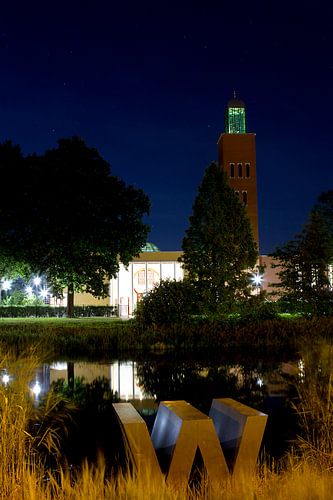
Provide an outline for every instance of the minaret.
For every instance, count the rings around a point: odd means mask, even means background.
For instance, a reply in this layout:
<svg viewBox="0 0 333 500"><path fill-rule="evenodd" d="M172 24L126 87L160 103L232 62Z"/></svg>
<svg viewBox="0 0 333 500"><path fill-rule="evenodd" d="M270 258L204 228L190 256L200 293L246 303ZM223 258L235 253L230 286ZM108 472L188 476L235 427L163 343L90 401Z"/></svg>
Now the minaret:
<svg viewBox="0 0 333 500"><path fill-rule="evenodd" d="M257 192L256 179L256 161L255 134L246 132L246 122L245 103L238 99L237 100L234 92L234 98L228 101L225 117L225 132L222 133L218 141L218 161L220 165L226 173L230 185L238 195L242 203L246 206L247 212L251 225L254 237L259 249L258 226Z"/></svg>

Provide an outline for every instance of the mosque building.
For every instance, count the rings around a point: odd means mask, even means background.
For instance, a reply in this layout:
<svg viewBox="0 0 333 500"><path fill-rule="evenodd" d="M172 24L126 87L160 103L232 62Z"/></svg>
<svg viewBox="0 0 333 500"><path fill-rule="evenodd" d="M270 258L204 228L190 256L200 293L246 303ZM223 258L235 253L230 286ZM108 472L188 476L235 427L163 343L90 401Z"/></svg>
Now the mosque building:
<svg viewBox="0 0 333 500"><path fill-rule="evenodd" d="M120 269L117 277L111 280L110 285L110 305L118 306L119 316L127 316L132 314L141 298L158 284L162 280L183 280L184 272L182 265L178 260L182 253L181 251L161 251L153 244L147 243L138 257L134 257L127 269L120 263Z"/></svg>
<svg viewBox="0 0 333 500"><path fill-rule="evenodd" d="M226 173L229 184L235 191L246 208L255 240L259 249L256 159L255 134L247 132L246 121L246 110L244 102L238 99L235 94L228 102L225 117L225 130L218 139L218 163ZM178 260L182 253L181 251L161 251L153 244L147 243L139 255L132 260L127 268L122 263L116 278L111 279L109 297L105 299L95 298L88 294L75 294L75 305L109 305L117 307L120 316L131 316L141 298L162 280L182 280L184 276L184 270ZM267 256L259 256L259 264L266 267L264 279L260 284L261 289L270 290L269 283L277 280L275 271L271 269L271 259Z"/></svg>

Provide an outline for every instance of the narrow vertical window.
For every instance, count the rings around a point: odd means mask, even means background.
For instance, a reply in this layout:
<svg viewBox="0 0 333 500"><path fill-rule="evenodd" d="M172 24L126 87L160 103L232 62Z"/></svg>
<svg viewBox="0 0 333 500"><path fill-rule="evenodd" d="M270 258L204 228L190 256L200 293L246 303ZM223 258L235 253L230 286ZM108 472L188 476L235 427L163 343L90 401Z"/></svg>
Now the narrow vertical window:
<svg viewBox="0 0 333 500"><path fill-rule="evenodd" d="M249 178L250 176L250 165L251 164L247 163L245 165L245 174L246 178Z"/></svg>
<svg viewBox="0 0 333 500"><path fill-rule="evenodd" d="M152 270L148 270L148 285L153 285L154 283L154 271Z"/></svg>
<svg viewBox="0 0 333 500"><path fill-rule="evenodd" d="M247 191L242 191L242 201L244 206L247 206L248 200Z"/></svg>
<svg viewBox="0 0 333 500"><path fill-rule="evenodd" d="M235 174L235 167L234 163L230 163L230 178L234 178Z"/></svg>
<svg viewBox="0 0 333 500"><path fill-rule="evenodd" d="M140 270L138 273L138 285L145 285L145 272L144 270Z"/></svg>
<svg viewBox="0 0 333 500"><path fill-rule="evenodd" d="M237 190L236 189L235 193L238 198L239 198L239 191Z"/></svg>
<svg viewBox="0 0 333 500"><path fill-rule="evenodd" d="M238 177L240 178L244 177L243 176L242 164L240 163L238 163Z"/></svg>

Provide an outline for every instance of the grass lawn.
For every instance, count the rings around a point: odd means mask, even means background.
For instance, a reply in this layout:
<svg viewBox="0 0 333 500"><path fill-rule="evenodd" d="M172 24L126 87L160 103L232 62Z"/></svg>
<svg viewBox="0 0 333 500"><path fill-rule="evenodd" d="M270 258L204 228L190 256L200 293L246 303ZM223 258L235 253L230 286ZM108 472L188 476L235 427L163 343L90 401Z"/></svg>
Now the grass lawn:
<svg viewBox="0 0 333 500"><path fill-rule="evenodd" d="M92 318L0 318L0 343L8 348L14 348L20 352L32 345L37 345L43 350L52 350L59 353L69 352L76 353L82 352L87 353L106 352L139 348L142 346L135 337L131 321L125 321L118 318L96 317Z"/></svg>
<svg viewBox="0 0 333 500"><path fill-rule="evenodd" d="M86 327L89 328L103 328L124 322L124 320L117 318L100 317L78 318L46 318L43 317L39 318L0 318L0 329L6 328L6 326L10 326L11 328L16 325L21 328L24 325L28 325L31 327L35 326L44 328L53 327L64 327L62 328L70 327L71 329L76 328L82 329Z"/></svg>

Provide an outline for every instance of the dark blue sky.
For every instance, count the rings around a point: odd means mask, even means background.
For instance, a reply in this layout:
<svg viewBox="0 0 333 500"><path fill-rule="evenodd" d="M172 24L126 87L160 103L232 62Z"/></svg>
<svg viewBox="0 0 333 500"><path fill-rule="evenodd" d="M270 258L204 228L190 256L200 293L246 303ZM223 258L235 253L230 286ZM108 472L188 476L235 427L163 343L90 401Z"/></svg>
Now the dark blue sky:
<svg viewBox="0 0 333 500"><path fill-rule="evenodd" d="M120 2L96 0L27 2L12 0L1 4L0 33L0 140L11 139L22 146L24 153L41 152L56 145L58 137L81 135L90 146L95 146L111 164L113 173L147 192L152 202L150 239L163 250L179 250L198 185L209 162L217 158L216 141L223 130L225 106L234 89L247 105L248 131L257 133L258 200L261 253L267 253L299 231L317 197L322 191L333 188L333 105L332 101L333 75L333 14L329 2L257 2L191 1Z"/></svg>

